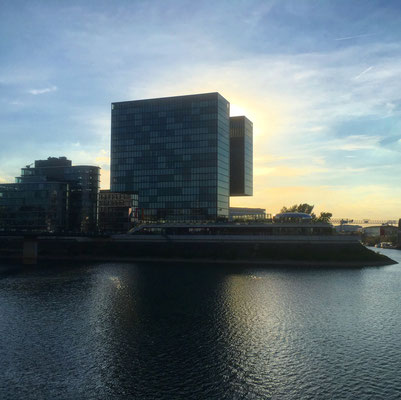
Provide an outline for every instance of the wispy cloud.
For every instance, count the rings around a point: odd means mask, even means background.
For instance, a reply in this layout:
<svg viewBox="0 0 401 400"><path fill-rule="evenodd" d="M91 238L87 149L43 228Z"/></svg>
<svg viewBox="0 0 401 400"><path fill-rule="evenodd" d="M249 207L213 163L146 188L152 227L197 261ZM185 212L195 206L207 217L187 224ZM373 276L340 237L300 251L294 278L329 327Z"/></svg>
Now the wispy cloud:
<svg viewBox="0 0 401 400"><path fill-rule="evenodd" d="M96 111L86 109L85 111L75 115L71 116L71 120L85 127L85 131L95 136L100 140L98 143L109 143L111 121L110 120L110 111Z"/></svg>
<svg viewBox="0 0 401 400"><path fill-rule="evenodd" d="M362 71L361 73L354 77L354 80L357 80L362 76L373 69L373 66L369 66L369 67Z"/></svg>
<svg viewBox="0 0 401 400"><path fill-rule="evenodd" d="M363 37L367 37L377 35L373 33L369 33L371 34L362 34L350 36L345 37L335 38L334 40L338 41L349 40Z"/></svg>
<svg viewBox="0 0 401 400"><path fill-rule="evenodd" d="M38 89L32 89L28 90L28 94L29 93L33 95L38 95L53 92L58 90L57 86L52 86L50 87Z"/></svg>
<svg viewBox="0 0 401 400"><path fill-rule="evenodd" d="M398 6L374 7L356 6L344 8L341 4L312 6L307 2L260 0L249 2L191 2L178 0L170 4L162 0L151 2L133 2L122 7L105 6L99 9L92 0L79 6L50 7L46 4L11 10L10 18L4 18L11 53L0 60L0 80L2 95L7 99L22 99L24 107L5 103L0 113L2 131L9 131L0 155L12 159L7 164L7 172L11 177L30 159L46 157L50 155L66 155L76 163L100 164L102 168L102 187L108 186L110 127L109 104L113 101L217 91L230 101L233 113L246 114L254 123L255 197L233 199L234 204L274 208L307 201L334 212L365 213L370 217L401 209L401 189L397 189L396 176L378 168L385 163L393 165L394 170L401 167L399 129L401 102L401 49L400 32L393 29L399 18ZM384 207L383 198L373 197L375 191L361 194L356 187L363 182L380 183L395 200ZM32 35L29 45L16 34L27 20L31 24L33 32L48 33L49 40L43 42L43 35ZM33 50L40 44L42 48L40 58ZM31 125L33 133L27 139L24 133ZM231 39L240 30L242 34L235 40ZM324 188L328 181L334 186L330 189ZM50 94L58 90L54 83L60 87L56 97ZM378 29L375 24L379 19L383 22ZM42 100L40 110L35 100ZM322 26L325 37L331 40L322 40ZM350 203L359 205L351 209Z"/></svg>
<svg viewBox="0 0 401 400"><path fill-rule="evenodd" d="M6 171L0 170L0 183L12 182L13 181L12 176L5 172Z"/></svg>
<svg viewBox="0 0 401 400"><path fill-rule="evenodd" d="M21 106L25 104L19 100L12 100L14 101L10 101L9 104L15 106Z"/></svg>
<svg viewBox="0 0 401 400"><path fill-rule="evenodd" d="M254 174L256 177L259 176L273 175L276 177L291 177L304 176L308 176L312 174L319 174L328 172L329 170L326 168L311 166L300 166L296 167L282 166L275 167L254 167Z"/></svg>
<svg viewBox="0 0 401 400"><path fill-rule="evenodd" d="M337 139L334 141L328 143L329 148L336 150L353 151L360 150L375 149L379 144L381 139L379 136L357 135L351 135L347 137L342 139Z"/></svg>

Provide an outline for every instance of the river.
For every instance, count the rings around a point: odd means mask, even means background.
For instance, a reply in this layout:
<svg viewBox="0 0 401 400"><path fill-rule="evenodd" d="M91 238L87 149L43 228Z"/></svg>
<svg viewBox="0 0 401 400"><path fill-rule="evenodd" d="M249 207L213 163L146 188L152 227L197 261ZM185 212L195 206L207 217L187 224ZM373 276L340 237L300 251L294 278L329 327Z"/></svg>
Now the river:
<svg viewBox="0 0 401 400"><path fill-rule="evenodd" d="M21 267L1 264L0 272L0 399L9 399L332 399L401 399L401 264L378 268L323 269L315 268L270 268L253 266L173 263L106 263L66 264L51 263L37 266ZM401 251L379 249L385 254L401 262Z"/></svg>

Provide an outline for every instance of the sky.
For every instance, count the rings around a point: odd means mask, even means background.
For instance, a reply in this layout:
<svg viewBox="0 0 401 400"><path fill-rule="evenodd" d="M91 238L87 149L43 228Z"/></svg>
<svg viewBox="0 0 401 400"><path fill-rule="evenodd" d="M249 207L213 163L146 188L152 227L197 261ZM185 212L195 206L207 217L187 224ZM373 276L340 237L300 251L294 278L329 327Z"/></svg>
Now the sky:
<svg viewBox="0 0 401 400"><path fill-rule="evenodd" d="M315 204L315 212L330 211L335 217L395 219L401 216L401 2L388 0L326 0L198 0L32 1L0 0L0 182L13 182L21 167L50 156L66 156L76 164L101 165L102 188L109 188L110 136L110 102L218 91L231 103L231 115L246 115L254 123L254 197L231 198L231 206L261 207L273 215L283 207L301 203Z"/></svg>

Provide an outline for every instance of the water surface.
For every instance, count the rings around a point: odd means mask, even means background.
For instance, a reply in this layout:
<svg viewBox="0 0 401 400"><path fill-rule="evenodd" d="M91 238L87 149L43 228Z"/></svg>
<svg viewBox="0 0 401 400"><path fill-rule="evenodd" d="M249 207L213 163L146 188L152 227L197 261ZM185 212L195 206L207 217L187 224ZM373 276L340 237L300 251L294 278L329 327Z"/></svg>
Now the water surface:
<svg viewBox="0 0 401 400"><path fill-rule="evenodd" d="M325 269L264 268L260 267L199 264L92 263L77 265L55 263L36 267L14 267L3 264L0 269L0 399L9 399L356 399L399 399L401 395L401 269L400 264L379 268ZM394 259L401 260L401 252L393 250L379 250Z"/></svg>

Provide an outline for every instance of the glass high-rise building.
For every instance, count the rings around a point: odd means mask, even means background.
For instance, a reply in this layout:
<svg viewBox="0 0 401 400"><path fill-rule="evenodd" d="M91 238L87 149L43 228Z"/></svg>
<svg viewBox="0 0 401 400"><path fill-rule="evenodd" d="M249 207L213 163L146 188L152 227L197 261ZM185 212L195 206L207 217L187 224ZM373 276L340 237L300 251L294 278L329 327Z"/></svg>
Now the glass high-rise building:
<svg viewBox="0 0 401 400"><path fill-rule="evenodd" d="M244 116L238 116L234 117L230 117L230 196L253 196L253 125L251 121Z"/></svg>
<svg viewBox="0 0 401 400"><path fill-rule="evenodd" d="M229 163L230 142L229 121L229 102L218 93L202 94L112 103L111 142L111 191L133 193L138 194L138 211L140 219L175 220L214 220L228 217L230 168Z"/></svg>

